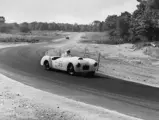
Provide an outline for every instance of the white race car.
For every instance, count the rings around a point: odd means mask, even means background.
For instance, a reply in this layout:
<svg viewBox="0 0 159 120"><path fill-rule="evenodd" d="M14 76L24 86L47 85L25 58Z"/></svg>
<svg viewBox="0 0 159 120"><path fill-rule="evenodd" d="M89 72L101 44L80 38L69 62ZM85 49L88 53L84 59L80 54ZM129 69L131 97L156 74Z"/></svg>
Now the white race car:
<svg viewBox="0 0 159 120"><path fill-rule="evenodd" d="M51 56L46 55L43 57L42 58L40 63L42 67L43 65L46 70L55 69L64 71L68 71L66 72L71 75L75 75L77 73L85 73L92 76L94 75L96 70L97 70L98 65L97 61L94 60L89 58L73 57L67 57Z"/></svg>

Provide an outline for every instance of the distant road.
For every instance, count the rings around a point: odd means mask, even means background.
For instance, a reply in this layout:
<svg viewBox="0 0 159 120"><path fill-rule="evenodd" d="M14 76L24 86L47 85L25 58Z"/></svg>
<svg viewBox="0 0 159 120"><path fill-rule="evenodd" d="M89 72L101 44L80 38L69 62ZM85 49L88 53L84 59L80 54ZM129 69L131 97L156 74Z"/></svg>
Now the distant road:
<svg viewBox="0 0 159 120"><path fill-rule="evenodd" d="M123 81L117 79L102 75L98 75L93 78L86 78L82 77L70 76L63 72L51 71L45 71L40 65L40 60L43 55L48 48L43 47L49 43L41 43L39 44L34 44L27 46L13 47L7 48L0 50L0 62L1 72L7 76L11 77L18 81L36 88L64 96L76 100L91 104L96 105L120 112L125 114L142 118L145 120L159 120L159 90L152 88ZM72 41L79 40L81 33L77 33L72 35L70 40L64 41L60 41L54 44L57 46L62 46L66 44L72 44Z"/></svg>

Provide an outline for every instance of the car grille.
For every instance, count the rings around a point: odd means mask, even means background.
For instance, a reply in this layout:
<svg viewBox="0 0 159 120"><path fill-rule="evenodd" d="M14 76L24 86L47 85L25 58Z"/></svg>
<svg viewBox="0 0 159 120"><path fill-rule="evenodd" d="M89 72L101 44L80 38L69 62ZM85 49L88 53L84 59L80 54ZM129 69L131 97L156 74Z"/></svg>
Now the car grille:
<svg viewBox="0 0 159 120"><path fill-rule="evenodd" d="M83 70L89 70L89 66L88 65L84 65L83 68Z"/></svg>

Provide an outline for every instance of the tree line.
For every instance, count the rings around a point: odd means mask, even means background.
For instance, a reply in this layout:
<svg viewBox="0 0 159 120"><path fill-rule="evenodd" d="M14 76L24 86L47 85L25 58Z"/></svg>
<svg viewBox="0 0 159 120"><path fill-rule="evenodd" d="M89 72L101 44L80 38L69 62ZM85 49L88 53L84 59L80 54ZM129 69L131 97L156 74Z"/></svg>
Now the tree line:
<svg viewBox="0 0 159 120"><path fill-rule="evenodd" d="M38 31L36 30L43 31L61 31L76 32L94 31L98 31L97 29L93 28L94 25L93 24L85 25L74 24L64 23L59 23L51 22L53 23L41 22L32 22L30 23L24 22L19 24L17 23L9 23L11 24L7 23L2 25L0 25L0 32L8 32L13 30L17 30L18 31L28 33L26 32L34 31Z"/></svg>

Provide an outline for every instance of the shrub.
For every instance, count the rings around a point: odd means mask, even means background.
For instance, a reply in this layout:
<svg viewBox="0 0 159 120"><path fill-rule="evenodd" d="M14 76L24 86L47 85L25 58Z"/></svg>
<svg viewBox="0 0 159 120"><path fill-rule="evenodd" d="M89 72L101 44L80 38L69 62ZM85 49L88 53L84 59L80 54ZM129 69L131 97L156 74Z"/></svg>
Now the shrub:
<svg viewBox="0 0 159 120"><path fill-rule="evenodd" d="M24 25L20 26L20 32L22 32L27 33L31 31L32 30L28 29L30 28Z"/></svg>
<svg viewBox="0 0 159 120"><path fill-rule="evenodd" d="M4 25L0 25L0 32L3 33L8 33L13 29L11 25L3 24Z"/></svg>

